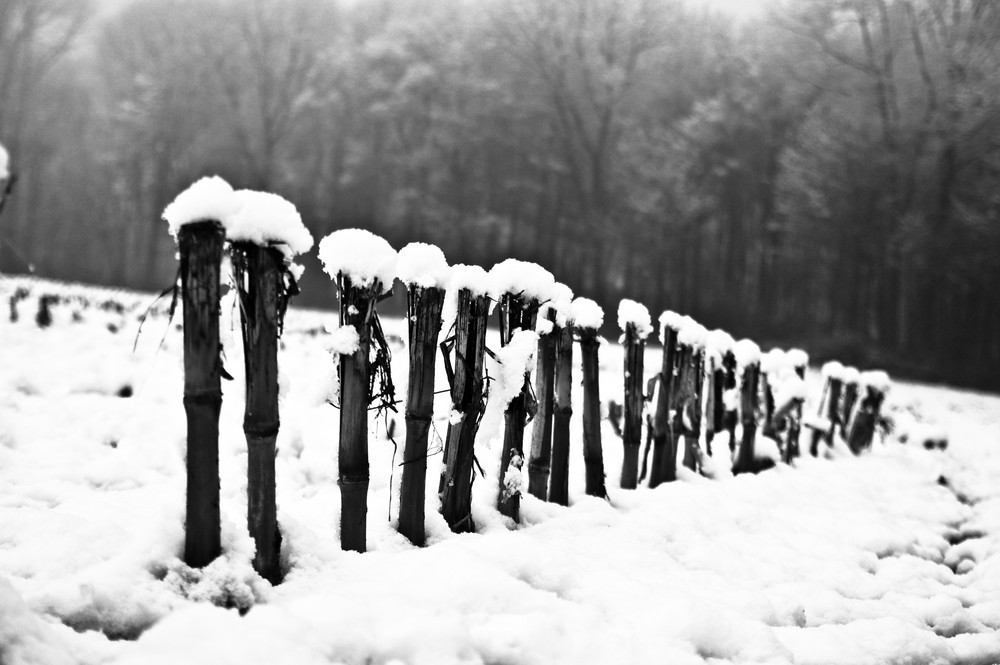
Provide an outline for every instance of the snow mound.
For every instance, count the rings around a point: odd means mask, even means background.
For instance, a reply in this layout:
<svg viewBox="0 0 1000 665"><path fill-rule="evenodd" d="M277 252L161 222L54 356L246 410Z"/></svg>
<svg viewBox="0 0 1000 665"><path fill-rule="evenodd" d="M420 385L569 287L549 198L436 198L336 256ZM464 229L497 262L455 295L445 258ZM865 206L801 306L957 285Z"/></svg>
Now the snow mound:
<svg viewBox="0 0 1000 665"><path fill-rule="evenodd" d="M558 282L553 285L550 298L543 309L542 316L540 316L540 321L548 318L549 312L555 312L555 324L561 327L565 327L572 317L572 313L573 291L566 285Z"/></svg>
<svg viewBox="0 0 1000 665"><path fill-rule="evenodd" d="M864 386L875 390L881 393L887 393L891 386L891 380L889 376L885 371L879 370L871 370L860 373L859 382Z"/></svg>
<svg viewBox="0 0 1000 665"><path fill-rule="evenodd" d="M671 310L667 310L662 313L659 319L661 330L668 327L676 331L681 330L689 319L689 317L680 314Z"/></svg>
<svg viewBox="0 0 1000 665"><path fill-rule="evenodd" d="M751 340L747 339L742 339L733 346L733 352L736 358L739 371L741 373L749 366L761 362L761 352L759 346Z"/></svg>
<svg viewBox="0 0 1000 665"><path fill-rule="evenodd" d="M571 318L573 323L577 328L597 330L603 325L604 315L603 309L594 301L583 297L574 299L571 305Z"/></svg>
<svg viewBox="0 0 1000 665"><path fill-rule="evenodd" d="M181 226L202 221L214 220L223 223L231 216L239 212L241 203L231 186L224 180L217 176L201 178L179 194L164 210L162 216L168 223L171 234L176 238Z"/></svg>
<svg viewBox="0 0 1000 665"><path fill-rule="evenodd" d="M526 330L516 330L509 343L497 352L497 361L500 367L500 374L491 391L491 400L495 399L505 408L520 393L525 381L525 376L530 370L539 339L538 333Z"/></svg>
<svg viewBox="0 0 1000 665"><path fill-rule="evenodd" d="M473 296L489 295L491 284L489 274L481 266L458 264L451 267L448 279L448 291L456 293L464 289L469 290Z"/></svg>
<svg viewBox="0 0 1000 665"><path fill-rule="evenodd" d="M807 367L809 363L809 357L808 353L801 349L797 348L794 348L787 351L786 356L787 354L788 362L795 368L800 368Z"/></svg>
<svg viewBox="0 0 1000 665"><path fill-rule="evenodd" d="M849 385L859 383L861 375L860 371L855 367L851 366L843 367L841 378L844 383Z"/></svg>
<svg viewBox="0 0 1000 665"><path fill-rule="evenodd" d="M319 244L318 256L324 265L324 270L334 279L339 274L343 274L350 279L355 286L364 288L377 287L382 294L391 290L396 271L397 253L386 240L366 230L352 228L335 231L321 240Z"/></svg>
<svg viewBox="0 0 1000 665"><path fill-rule="evenodd" d="M706 339L706 348L720 356L724 355L732 350L733 346L735 345L735 341L731 335L725 331L720 329L716 329L709 332Z"/></svg>
<svg viewBox="0 0 1000 665"><path fill-rule="evenodd" d="M505 294L521 295L524 299L529 300L533 299L542 302L549 300L552 296L555 283L552 273L537 264L513 259L508 259L494 265L489 272L491 283L491 296L498 300Z"/></svg>
<svg viewBox="0 0 1000 665"><path fill-rule="evenodd" d="M407 286L413 286L423 288L445 288L451 275L446 258L441 249L434 245L418 242L406 244L398 253L398 261L396 267L396 277Z"/></svg>
<svg viewBox="0 0 1000 665"><path fill-rule="evenodd" d="M778 348L773 348L761 357L760 361L761 367L761 371L766 374L772 374L779 375L786 371L791 369L792 365L786 353L782 350Z"/></svg>
<svg viewBox="0 0 1000 665"><path fill-rule="evenodd" d="M280 196L272 193L249 190L239 190L234 193L240 207L237 211L220 220L226 228L227 239L234 242L248 242L262 246L276 246L288 260L297 255L308 252L313 246L314 241L312 235L304 225L300 215L294 204Z"/></svg>
<svg viewBox="0 0 1000 665"><path fill-rule="evenodd" d="M805 381L793 372L784 375L776 387L774 392L775 398L775 403L780 407L793 400L805 400L807 396L807 385Z"/></svg>
<svg viewBox="0 0 1000 665"><path fill-rule="evenodd" d="M677 340L681 344L697 349L705 347L708 335L708 330L700 324L690 319L679 331Z"/></svg>
<svg viewBox="0 0 1000 665"><path fill-rule="evenodd" d="M839 361L827 361L822 367L821 373L824 379L830 380L834 379L840 381L843 377L845 368Z"/></svg>
<svg viewBox="0 0 1000 665"><path fill-rule="evenodd" d="M630 324L634 326L639 339L645 339L652 331L651 318L647 308L642 304L632 300L626 299L622 299L619 305L618 312L618 323L623 332Z"/></svg>

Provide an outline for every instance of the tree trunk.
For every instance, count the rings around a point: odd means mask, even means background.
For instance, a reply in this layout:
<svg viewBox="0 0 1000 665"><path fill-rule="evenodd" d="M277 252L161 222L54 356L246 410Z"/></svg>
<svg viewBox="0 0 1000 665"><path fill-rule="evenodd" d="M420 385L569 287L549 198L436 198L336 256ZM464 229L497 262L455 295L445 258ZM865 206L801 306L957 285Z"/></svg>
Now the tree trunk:
<svg viewBox="0 0 1000 665"><path fill-rule="evenodd" d="M451 389L452 409L459 414L459 420L448 425L445 463L441 480L442 514L453 532L472 532L476 529L471 516L472 488L474 477L474 444L481 417L485 407L483 397L483 368L489 301L486 296L473 296L464 288L458 295L454 372Z"/></svg>
<svg viewBox="0 0 1000 665"><path fill-rule="evenodd" d="M560 331L556 325L550 333L539 337L536 363L535 394L538 404L538 411L534 419L528 468L529 472L529 493L544 501L547 497L552 451L552 433L556 348ZM555 313L551 312L548 319L554 324Z"/></svg>
<svg viewBox="0 0 1000 665"><path fill-rule="evenodd" d="M281 581L280 554L281 537L277 521L275 465L276 441L279 428L278 371L279 292L282 287L282 256L277 250L239 242L233 246L236 261L245 259L246 281L238 285L243 311L242 331L244 344L246 387L244 428L248 449L248 530L255 543L254 570L274 585Z"/></svg>
<svg viewBox="0 0 1000 665"><path fill-rule="evenodd" d="M184 562L191 567L204 567L221 553L219 485L218 422L222 403L219 323L221 258L225 234L222 226L212 220L183 226L179 233L181 285L184 319L184 403L187 419L187 484Z"/></svg>
<svg viewBox="0 0 1000 665"><path fill-rule="evenodd" d="M406 414L406 432L400 490L399 532L417 546L423 546L425 542L425 502L428 438L433 415L435 370L438 336L440 331L444 291L439 288L424 288L411 285L408 290L409 373Z"/></svg>
<svg viewBox="0 0 1000 665"><path fill-rule="evenodd" d="M678 332L669 326L664 326L663 354L655 414L653 420L653 455L649 486L654 488L663 482L676 480L676 450L671 432L672 426L672 412L675 407L672 401L678 357L677 340Z"/></svg>
<svg viewBox="0 0 1000 665"><path fill-rule="evenodd" d="M574 333L572 324L567 323L559 332L557 350L552 445L552 466L548 498L550 502L568 506L569 465L570 451L570 424L572 413L571 392L572 388L573 342Z"/></svg>
<svg viewBox="0 0 1000 665"><path fill-rule="evenodd" d="M359 342L357 350L351 355L340 355L340 403L339 482L342 501L340 527L341 548L346 551L366 552L366 538L367 491L369 486L368 432L368 409L370 401L370 365L371 325L377 294L377 288L362 289L355 287L347 276L340 274L340 312L341 326L353 326L358 334Z"/></svg>
<svg viewBox="0 0 1000 665"><path fill-rule="evenodd" d="M580 338L583 384L583 421L584 455L586 478L586 494L603 498L607 496L603 460L601 426L601 404L599 386L599 362L598 353L600 344L597 338L597 331L592 329L581 329Z"/></svg>
<svg viewBox="0 0 1000 665"><path fill-rule="evenodd" d="M757 426L757 413L760 369L758 364L751 364L744 369L741 386L741 402L740 417L742 425L742 436L733 473L736 474L756 471L755 450L755 441Z"/></svg>
<svg viewBox="0 0 1000 665"><path fill-rule="evenodd" d="M641 447L642 413L644 400L643 385L643 361L645 342L639 338L634 324L626 324L624 347L625 351L624 366L624 422L622 439L624 448L620 485L624 489L635 489L637 485L639 452Z"/></svg>

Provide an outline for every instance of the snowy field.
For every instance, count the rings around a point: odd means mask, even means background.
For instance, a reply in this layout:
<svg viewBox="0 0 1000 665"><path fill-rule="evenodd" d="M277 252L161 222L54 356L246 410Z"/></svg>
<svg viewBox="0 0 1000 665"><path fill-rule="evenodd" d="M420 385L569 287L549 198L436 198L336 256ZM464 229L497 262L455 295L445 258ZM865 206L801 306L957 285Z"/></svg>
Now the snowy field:
<svg viewBox="0 0 1000 665"><path fill-rule="evenodd" d="M2 665L84 663L384 663L597 664L620 663L986 664L1000 662L1000 397L897 383L888 400L906 444L890 439L860 459L834 448L824 460L808 459L755 476L729 477L720 458L714 480L685 474L677 483L629 492L616 489L622 445L606 420L603 433L610 502L585 496L579 418L575 417L570 508L523 498L522 523L515 530L493 508L502 418L495 404L487 410L477 447L486 476L475 481L475 534L452 535L434 505L441 455L431 457L428 475L428 545L417 550L393 530L400 474L384 418L373 422L367 554L338 550L337 410L328 403L337 386L324 325L337 323L335 314L290 311L280 358L283 400L277 469L284 583L274 588L253 573L245 516L246 450L242 429L242 353L230 303L223 307L226 367L236 380L226 383L221 421L223 557L201 572L182 565L185 434L178 322L152 315L137 340L137 316L153 296L77 289L97 301L110 296L126 306L123 313L72 304L54 306L52 327L36 327L37 295L71 288L28 281L34 295L18 304L19 322L0 317L0 657ZM602 348L602 398L621 400L621 349L611 343ZM405 327L398 321L384 322L393 344L395 381L400 393L406 387ZM919 442L936 428L949 434L949 449L926 451ZM440 395L436 432L445 435L447 395ZM645 363L649 376L660 366L660 350L649 350ZM4 309L19 280L0 281ZM811 399L819 398L819 377L810 374ZM394 433L401 450L403 421L399 413Z"/></svg>

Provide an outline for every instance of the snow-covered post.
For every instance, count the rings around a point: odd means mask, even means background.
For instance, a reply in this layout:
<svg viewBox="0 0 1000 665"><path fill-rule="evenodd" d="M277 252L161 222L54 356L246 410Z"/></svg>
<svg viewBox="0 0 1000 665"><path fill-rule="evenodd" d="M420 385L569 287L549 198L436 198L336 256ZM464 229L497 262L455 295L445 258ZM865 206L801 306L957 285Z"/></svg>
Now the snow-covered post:
<svg viewBox="0 0 1000 665"><path fill-rule="evenodd" d="M785 462L789 463L801 454L799 443L802 421L802 411L805 398L806 387L804 381L809 359L808 355L804 350L793 348L788 351L786 355L787 362L791 366L798 381L786 381L782 387L782 398L793 403L788 418L788 432L785 450Z"/></svg>
<svg viewBox="0 0 1000 665"><path fill-rule="evenodd" d="M425 496L428 442L433 413L435 371L438 335L441 327L444 290L449 274L449 269L443 253L435 246L422 243L410 243L399 251L396 276L407 287L407 311L409 350L409 375L405 416L406 432L400 488L399 531L415 545L422 546L425 541Z"/></svg>
<svg viewBox="0 0 1000 665"><path fill-rule="evenodd" d="M184 404L187 422L187 441L186 464L187 477L184 560L188 566L204 567L221 553L219 490L218 422L222 403L219 322L221 261L225 234L222 222L239 209L239 203L231 187L222 178L202 178L179 195L164 211L163 215L178 243L180 258L180 285L183 308L184 384Z"/></svg>
<svg viewBox="0 0 1000 665"><path fill-rule="evenodd" d="M692 471L697 471L700 463L699 448L701 429L701 394L703 387L704 356L703 351L708 330L692 320L688 320L678 335L679 357L679 375L675 384L677 395L675 401L674 432L683 434L685 442L683 465Z"/></svg>
<svg viewBox="0 0 1000 665"><path fill-rule="evenodd" d="M663 345L663 352L656 406L652 422L653 430L653 454L650 473L649 487L654 488L663 482L676 480L676 439L672 436L674 384L678 370L678 354L677 339L679 330L683 327L685 318L672 311L666 311L660 315L661 337Z"/></svg>
<svg viewBox="0 0 1000 665"><path fill-rule="evenodd" d="M16 181L16 174L12 173L9 168L9 154L1 143L0 145L0 214L2 214L5 204L13 190L14 185Z"/></svg>
<svg viewBox="0 0 1000 665"><path fill-rule="evenodd" d="M557 312L555 330L550 334L557 335L553 411L551 469L548 491L548 501L562 505L568 505L570 438L570 422L572 414L572 404L571 400L574 333L574 326L572 320L572 292L565 285L557 284L554 299Z"/></svg>
<svg viewBox="0 0 1000 665"><path fill-rule="evenodd" d="M857 367L849 366L843 369L842 380L844 385L843 396L839 420L841 428L841 435L845 440L848 439L848 430L851 420L853 411L859 395L859 385L861 374Z"/></svg>
<svg viewBox="0 0 1000 665"><path fill-rule="evenodd" d="M831 361L824 364L822 368L822 375L825 380L824 396L819 406L820 427L813 428L810 449L810 454L815 458L819 453L819 441L824 438L828 445L832 445L837 425L839 421L839 407L843 386L842 377L844 368L842 364L836 361Z"/></svg>
<svg viewBox="0 0 1000 665"><path fill-rule="evenodd" d="M549 302L543 303L544 318L537 323L539 338L536 357L535 394L538 409L534 418L528 462L529 479L528 492L537 498L547 501L553 450L553 429L555 394L555 381L558 347L566 319L566 312L572 300L572 291L564 284L554 284Z"/></svg>
<svg viewBox="0 0 1000 665"><path fill-rule="evenodd" d="M446 437L444 464L440 483L441 513L454 532L473 532L475 528L471 515L472 489L474 478L474 445L481 417L485 409L483 368L485 351L485 338L489 311L488 274L478 266L455 265L450 272L449 294L455 294L456 310L453 364L446 352L446 366L453 368L450 376L452 410Z"/></svg>
<svg viewBox="0 0 1000 665"><path fill-rule="evenodd" d="M742 339L734 347L734 353L737 363L737 371L740 377L740 419L742 426L742 435L732 473L754 472L756 468L755 457L755 442L757 426L757 416L759 393L760 359L761 355L759 347L752 340Z"/></svg>
<svg viewBox="0 0 1000 665"><path fill-rule="evenodd" d="M397 254L383 238L361 229L345 229L330 234L320 242L318 254L326 272L336 280L340 299L339 367L340 383L340 422L338 464L341 499L340 537L342 550L366 551L366 505L369 482L368 439L368 412L374 375L380 368L372 366L369 357L375 331L381 329L376 312L376 302L392 288Z"/></svg>
<svg viewBox="0 0 1000 665"><path fill-rule="evenodd" d="M712 455L712 444L716 434L724 430L726 410L725 399L726 379L727 373L725 365L725 357L731 353L734 341L731 335L722 330L717 329L710 332L706 339L706 352L709 381L709 387L707 391L706 417L708 421L706 428L706 445L708 454Z"/></svg>
<svg viewBox="0 0 1000 665"><path fill-rule="evenodd" d="M859 384L865 392L852 417L847 438L848 446L856 456L871 447L875 429L882 405L891 384L888 374L883 371L867 371L860 374Z"/></svg>
<svg viewBox="0 0 1000 665"><path fill-rule="evenodd" d="M240 298L245 367L246 396L243 426L248 448L247 519L249 533L255 543L254 570L273 584L279 583L281 575L279 562L281 538L277 520L275 465L276 441L279 429L278 360L278 340L289 298L297 292L295 272L299 269L292 265L293 256L311 250L313 240L294 205L277 195L241 189L235 194L241 205L240 210L226 221L235 284Z"/></svg>
<svg viewBox="0 0 1000 665"><path fill-rule="evenodd" d="M763 399L762 412L762 434L777 440L784 426L780 419L775 417L775 409L782 405L775 403L775 389L781 378L788 369L789 362L784 351L777 348L773 348L761 357L760 366L761 395Z"/></svg>
<svg viewBox="0 0 1000 665"><path fill-rule="evenodd" d="M551 273L536 264L510 259L494 265L489 274L493 284L493 297L499 300L499 309L501 344L505 347L511 343L517 331L529 331L534 335L540 303L549 299L554 282ZM530 383L530 368L524 367L521 391L509 401L505 410L504 436L498 484L498 510L516 523L519 522L521 485L517 480L520 476L524 453L523 448L524 430L528 420L535 412ZM530 355L535 355L532 348Z"/></svg>
<svg viewBox="0 0 1000 665"><path fill-rule="evenodd" d="M499 482L498 511L514 520L515 524L519 521L520 498L523 490L523 453L519 446L522 441L528 406L525 390L538 341L538 334L533 330L517 329L508 342L497 354L497 360L500 366L500 374L492 390L492 398L498 399L505 409L505 429L504 448L507 456L501 458Z"/></svg>
<svg viewBox="0 0 1000 665"><path fill-rule="evenodd" d="M624 350L624 422L622 439L624 448L620 482L620 487L624 489L635 489L637 485L639 455L642 437L642 414L644 402L643 368L645 341L652 329L649 312L645 306L632 300L624 299L619 303L618 316L619 326L623 332L622 339Z"/></svg>
<svg viewBox="0 0 1000 665"><path fill-rule="evenodd" d="M604 313L601 307L594 301L586 298L577 298L572 305L572 317L579 334L581 353L583 400L583 449L586 481L585 490L589 496L606 497L605 477L603 459L601 428L601 406L599 386L599 352L600 343L598 332L603 322Z"/></svg>

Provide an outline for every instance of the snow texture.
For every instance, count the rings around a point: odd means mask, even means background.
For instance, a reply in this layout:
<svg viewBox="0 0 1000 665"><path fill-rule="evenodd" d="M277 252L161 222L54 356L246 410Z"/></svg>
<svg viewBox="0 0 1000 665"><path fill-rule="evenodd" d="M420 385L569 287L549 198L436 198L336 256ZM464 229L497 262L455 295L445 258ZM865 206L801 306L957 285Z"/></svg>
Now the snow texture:
<svg viewBox="0 0 1000 665"><path fill-rule="evenodd" d="M762 372L769 375L779 375L791 369L792 366L789 359L784 351L774 347L761 357L760 362Z"/></svg>
<svg viewBox="0 0 1000 665"><path fill-rule="evenodd" d="M621 330L625 332L628 325L633 325L639 339L646 339L653 330L650 315L647 308L642 304L632 300L626 299L622 299L619 304L618 311L618 323Z"/></svg>
<svg viewBox="0 0 1000 665"><path fill-rule="evenodd" d="M689 346L695 349L700 349L705 347L708 335L708 330L700 324L690 319L679 331L677 339L679 344Z"/></svg>
<svg viewBox="0 0 1000 665"><path fill-rule="evenodd" d="M456 295L459 290L466 289L474 296L489 295L491 284L489 274L481 266L458 264L451 267L448 279L448 290Z"/></svg>
<svg viewBox="0 0 1000 665"><path fill-rule="evenodd" d="M792 371L783 375L774 388L774 393L775 403L779 408L784 405L793 400L805 400L807 396L807 386L805 381Z"/></svg>
<svg viewBox="0 0 1000 665"><path fill-rule="evenodd" d="M231 216L239 212L242 204L231 186L224 180L217 176L201 178L179 194L163 211L163 219L167 221L171 234L176 238L181 227L185 225L205 221L213 220L222 224Z"/></svg>
<svg viewBox="0 0 1000 665"><path fill-rule="evenodd" d="M833 379L838 380L842 380L844 373L844 367L840 362L833 360L835 361L828 361L822 366L821 373L824 378L828 380Z"/></svg>
<svg viewBox="0 0 1000 665"><path fill-rule="evenodd" d="M793 368L803 368L808 366L809 362L809 357L808 353L801 349L797 348L794 348L787 351L786 353L788 361Z"/></svg>
<svg viewBox="0 0 1000 665"><path fill-rule="evenodd" d="M709 332L706 341L706 348L721 357L732 350L733 346L735 345L735 341L731 335L725 331L720 329L716 329Z"/></svg>
<svg viewBox="0 0 1000 665"><path fill-rule="evenodd" d="M680 331L690 319L689 317L682 315L670 310L667 310L662 313L659 319L661 329L668 327L676 331Z"/></svg>
<svg viewBox="0 0 1000 665"><path fill-rule="evenodd" d="M9 155L4 146L0 143L0 180L5 180L9 175Z"/></svg>
<svg viewBox="0 0 1000 665"><path fill-rule="evenodd" d="M328 349L333 353L340 355L354 355L358 350L360 346L360 338L356 329L352 326L341 326L329 331L330 335L328 342Z"/></svg>
<svg viewBox="0 0 1000 665"><path fill-rule="evenodd" d="M308 252L313 246L314 239L302 222L301 217L294 204L275 194L250 190L239 190L234 193L239 206L237 211L220 219L226 230L227 239L233 242L248 242L261 246L274 246L284 253L286 261L290 261L294 256Z"/></svg>
<svg viewBox="0 0 1000 665"><path fill-rule="evenodd" d="M733 352L736 358L738 371L741 375L749 365L761 363L761 352L759 346L751 340L747 339L742 339L733 345Z"/></svg>
<svg viewBox="0 0 1000 665"><path fill-rule="evenodd" d="M859 383L861 375L860 371L855 367L851 366L847 366L843 368L841 377L844 383L848 385Z"/></svg>
<svg viewBox="0 0 1000 665"><path fill-rule="evenodd" d="M562 283L556 282L552 288L550 297L540 313L539 320L547 318L549 311L555 311L555 324L561 327L565 327L570 320L572 315L573 292L568 286Z"/></svg>
<svg viewBox="0 0 1000 665"><path fill-rule="evenodd" d="M391 291L396 271L397 254L386 240L366 230L358 229L344 229L333 232L320 241L318 255L328 275L335 280L338 274L342 274L350 279L355 287L366 288L378 288L381 294Z"/></svg>
<svg viewBox="0 0 1000 665"><path fill-rule="evenodd" d="M555 281L552 273L537 264L513 259L508 259L494 265L489 272L491 283L490 294L495 300L499 300L504 294L520 295L523 299L544 302L552 298Z"/></svg>
<svg viewBox="0 0 1000 665"><path fill-rule="evenodd" d="M579 297L573 300L571 307L571 318L573 323L577 328L597 330L603 325L604 317L603 309L594 301L583 297Z"/></svg>
<svg viewBox="0 0 1000 665"><path fill-rule="evenodd" d="M536 331L516 330L509 343L496 353L500 369L500 373L491 390L490 400L496 400L504 409L516 397L520 394L525 382L525 378L532 368L539 337Z"/></svg>
<svg viewBox="0 0 1000 665"><path fill-rule="evenodd" d="M406 244L398 253L398 261L396 267L396 277L408 287L412 286L422 288L446 288L451 274L445 255L437 246L418 242Z"/></svg>

